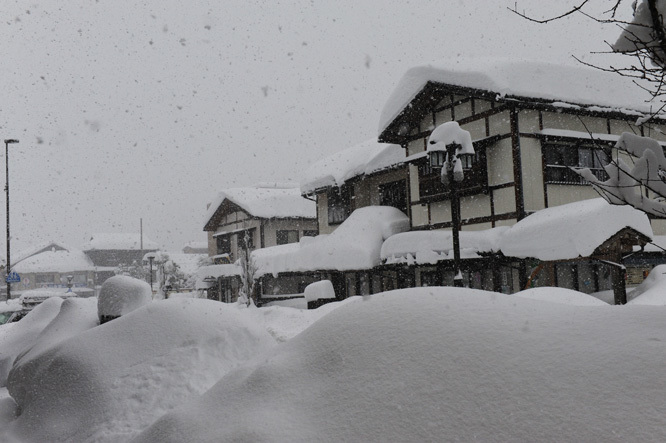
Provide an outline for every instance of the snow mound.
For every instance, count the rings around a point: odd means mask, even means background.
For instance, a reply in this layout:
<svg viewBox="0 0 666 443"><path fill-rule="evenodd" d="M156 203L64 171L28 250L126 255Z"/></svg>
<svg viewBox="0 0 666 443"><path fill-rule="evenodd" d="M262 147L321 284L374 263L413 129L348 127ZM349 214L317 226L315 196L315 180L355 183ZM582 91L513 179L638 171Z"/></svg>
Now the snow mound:
<svg viewBox="0 0 666 443"><path fill-rule="evenodd" d="M332 282L329 280L321 280L321 281L309 284L304 291L304 296L306 301L309 302L325 299L336 299L334 288Z"/></svg>
<svg viewBox="0 0 666 443"><path fill-rule="evenodd" d="M589 295L577 291L564 288L548 287L541 287L524 290L511 295L528 299L537 300L570 305L575 306L607 306L608 303Z"/></svg>
<svg viewBox="0 0 666 443"><path fill-rule="evenodd" d="M524 258L536 258L540 260L559 260L590 256L603 243L624 228L631 228L651 239L653 235L649 220L645 214L629 206L611 205L601 198L596 198L548 208L535 212L517 223L502 235L499 246L505 256Z"/></svg>
<svg viewBox="0 0 666 443"><path fill-rule="evenodd" d="M149 284L143 281L127 276L117 275L106 280L101 287L98 302L98 315L101 316L119 317L139 308L151 302L152 298L152 292Z"/></svg>
<svg viewBox="0 0 666 443"><path fill-rule="evenodd" d="M272 352L252 370L227 375L198 400L159 419L138 437L136 442L289 441L662 441L666 440L666 416L662 413L665 390L662 345L666 340L662 310L619 309L610 306L591 309L548 303L535 303L520 298L460 288L417 288L370 296L338 308L294 338Z"/></svg>
<svg viewBox="0 0 666 443"><path fill-rule="evenodd" d="M155 302L113 321L74 336L31 358L26 357L10 373L8 387L21 412L19 416L0 431L0 441L87 441L107 442L126 441L161 415L211 387L221 376L274 345L274 341L266 331L238 314L237 307L206 300L182 299Z"/></svg>
<svg viewBox="0 0 666 443"><path fill-rule="evenodd" d="M60 306L64 301L60 298L50 298L37 306L22 319L17 323L9 325L3 325L0 331L0 387L6 386L7 378L10 370L16 358L22 353L33 346L44 329L59 313Z"/></svg>
<svg viewBox="0 0 666 443"><path fill-rule="evenodd" d="M255 250L252 255L258 270L256 275L275 274L283 272L300 272L312 270L354 270L369 269L379 264L382 243L391 236L409 229L409 218L398 209L386 206L368 206L356 210L331 234L312 237L303 237L299 243L289 244Z"/></svg>
<svg viewBox="0 0 666 443"><path fill-rule="evenodd" d="M666 306L666 265L658 265L651 270L647 278L628 295L629 300L627 304L636 305Z"/></svg>

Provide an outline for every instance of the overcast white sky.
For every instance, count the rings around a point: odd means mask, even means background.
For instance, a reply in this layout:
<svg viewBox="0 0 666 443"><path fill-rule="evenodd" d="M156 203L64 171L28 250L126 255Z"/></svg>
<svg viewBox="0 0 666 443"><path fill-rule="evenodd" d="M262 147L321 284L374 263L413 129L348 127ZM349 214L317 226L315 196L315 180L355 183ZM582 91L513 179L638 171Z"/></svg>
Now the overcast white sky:
<svg viewBox="0 0 666 443"><path fill-rule="evenodd" d="M91 233L139 231L139 219L143 217L144 235L174 251L189 241L203 241L206 205L220 189L266 181L298 180L298 172L321 157L376 136L379 112L402 74L411 66L449 58L487 55L526 58L572 64L571 54L589 58L588 52L606 49L602 40L613 40L620 32L580 17L546 25L531 24L507 10L515 0L410 0L272 1L79 0L59 1L3 1L0 54L0 138L18 138L21 144L10 146L10 188L13 252L43 241L56 240L79 248ZM542 0L518 1L518 6L536 14L549 14ZM1 215L5 218L3 193Z"/></svg>

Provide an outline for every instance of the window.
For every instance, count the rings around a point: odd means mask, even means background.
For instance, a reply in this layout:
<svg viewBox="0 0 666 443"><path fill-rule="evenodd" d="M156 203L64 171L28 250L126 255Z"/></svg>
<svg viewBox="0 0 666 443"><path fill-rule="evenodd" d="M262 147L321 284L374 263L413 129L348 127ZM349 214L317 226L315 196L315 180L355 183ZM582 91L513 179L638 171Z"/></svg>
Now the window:
<svg viewBox="0 0 666 443"><path fill-rule="evenodd" d="M407 214L406 180L401 180L380 185L379 187L380 201L380 205L385 206L392 206Z"/></svg>
<svg viewBox="0 0 666 443"><path fill-rule="evenodd" d="M50 284L54 284L54 275L49 273L43 274L39 273L41 274L35 274L35 283L39 285Z"/></svg>
<svg viewBox="0 0 666 443"><path fill-rule="evenodd" d="M349 216L352 211L353 189L349 186L344 185L339 188L333 188L327 193L328 201L328 221L329 225L337 224L341 223Z"/></svg>
<svg viewBox="0 0 666 443"><path fill-rule="evenodd" d="M231 251L230 236L228 235L223 235L216 237L217 250L217 254L219 255L224 254L229 254Z"/></svg>
<svg viewBox="0 0 666 443"><path fill-rule="evenodd" d="M295 243L299 241L299 234L298 230L277 230L276 235L276 239L277 245L282 245L291 243Z"/></svg>
<svg viewBox="0 0 666 443"><path fill-rule="evenodd" d="M546 165L545 176L546 183L575 184L584 184L588 183L569 167L577 167L590 168L591 172L600 180L607 180L608 177L603 167L610 162L610 155L604 150L589 144L583 144L582 142L574 143L557 142L559 143L543 143L544 160Z"/></svg>

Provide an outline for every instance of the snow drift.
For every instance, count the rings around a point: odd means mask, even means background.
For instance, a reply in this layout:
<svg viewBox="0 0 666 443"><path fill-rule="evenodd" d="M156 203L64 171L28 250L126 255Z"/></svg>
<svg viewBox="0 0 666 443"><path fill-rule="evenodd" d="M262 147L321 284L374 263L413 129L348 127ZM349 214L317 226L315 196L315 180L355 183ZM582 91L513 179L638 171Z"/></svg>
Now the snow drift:
<svg viewBox="0 0 666 443"><path fill-rule="evenodd" d="M265 330L237 314L238 310L233 306L206 300L181 299L155 302L106 324L83 332L41 352L21 359L10 372L8 383L9 392L16 402L20 415L0 431L0 440L39 441L126 441L158 417L194 395L204 392L226 373L276 343ZM95 320L94 310L88 315Z"/></svg>
<svg viewBox="0 0 666 443"><path fill-rule="evenodd" d="M663 376L663 344L666 340L663 311L609 306L571 306L466 289L448 288L418 288L376 295L340 307L270 354L251 371L230 373L199 399L185 407L164 416L139 436L136 442L292 441L661 441L666 440L666 416L662 413L666 386Z"/></svg>

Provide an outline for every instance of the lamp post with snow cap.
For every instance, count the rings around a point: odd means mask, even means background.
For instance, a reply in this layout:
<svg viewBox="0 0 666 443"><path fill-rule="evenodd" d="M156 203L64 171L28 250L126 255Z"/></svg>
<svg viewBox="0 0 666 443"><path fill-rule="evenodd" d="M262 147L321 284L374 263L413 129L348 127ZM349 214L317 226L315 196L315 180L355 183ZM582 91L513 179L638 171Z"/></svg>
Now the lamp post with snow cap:
<svg viewBox="0 0 666 443"><path fill-rule="evenodd" d="M450 195L452 222L452 234L454 257L454 286L463 287L463 280L461 270L460 248L459 233L461 221L460 200L458 189L459 184L464 178L464 171L472 168L475 154L470 133L462 129L457 122L451 121L443 124L434 129L429 138L427 151L431 168L441 170L441 183L449 187Z"/></svg>
<svg viewBox="0 0 666 443"><path fill-rule="evenodd" d="M9 275L11 271L10 248L10 216L9 183L8 151L8 145L19 143L19 141L15 139L5 139L4 141L6 149L6 184L5 188L6 196L6 282L7 300L11 300L11 289Z"/></svg>

